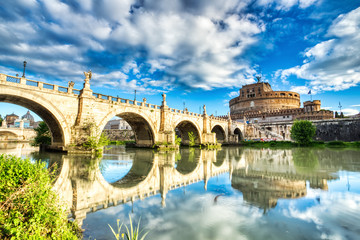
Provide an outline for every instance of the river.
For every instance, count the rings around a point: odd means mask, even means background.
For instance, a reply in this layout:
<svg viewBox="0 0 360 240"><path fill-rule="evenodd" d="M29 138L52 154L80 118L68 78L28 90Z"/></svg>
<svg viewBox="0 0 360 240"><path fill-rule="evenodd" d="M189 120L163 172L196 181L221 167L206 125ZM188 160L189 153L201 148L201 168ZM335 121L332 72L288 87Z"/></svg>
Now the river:
<svg viewBox="0 0 360 240"><path fill-rule="evenodd" d="M50 153L39 153L37 149L25 144L2 144L0 148L0 153L13 154L20 157L28 157L34 160L39 159L46 162L47 167L56 167L57 178L54 185L69 210L69 216L79 222L84 230L84 239L114 239L108 224L115 228L117 219L129 225L129 214L136 225L141 217L140 228L150 232L145 239L168 240L217 239L360 239L360 151L353 149L330 149L304 148L282 149L264 149L233 147L224 147L217 151L183 148L177 153L161 153L147 149L127 149L122 146L111 146L100 159L81 156Z"/></svg>

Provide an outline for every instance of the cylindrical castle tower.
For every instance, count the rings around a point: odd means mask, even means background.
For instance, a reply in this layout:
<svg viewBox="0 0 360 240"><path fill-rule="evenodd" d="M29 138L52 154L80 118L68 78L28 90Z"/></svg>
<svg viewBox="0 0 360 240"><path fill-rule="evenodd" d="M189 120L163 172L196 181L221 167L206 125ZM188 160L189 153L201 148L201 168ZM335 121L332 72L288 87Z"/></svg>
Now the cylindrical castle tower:
<svg viewBox="0 0 360 240"><path fill-rule="evenodd" d="M260 112L276 110L287 109L300 108L300 96L297 92L283 91L273 91L269 83L261 82L253 84L245 85L240 89L240 93L238 97L231 99L229 103L230 111L231 115L238 114L242 114L248 111L258 111Z"/></svg>

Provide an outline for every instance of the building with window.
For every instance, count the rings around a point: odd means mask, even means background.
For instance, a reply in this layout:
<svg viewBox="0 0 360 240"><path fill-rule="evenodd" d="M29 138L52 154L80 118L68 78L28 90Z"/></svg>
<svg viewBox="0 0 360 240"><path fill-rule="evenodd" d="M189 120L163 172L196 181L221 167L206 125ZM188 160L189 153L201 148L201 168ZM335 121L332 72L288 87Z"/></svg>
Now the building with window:
<svg viewBox="0 0 360 240"><path fill-rule="evenodd" d="M239 91L239 96L230 100L229 104L231 119L242 121L244 120L255 123L268 122L266 123L285 121L292 121L297 119L308 120L314 120L329 119L333 118L333 112L328 110L321 110L321 100L307 101L303 103L303 108L301 108L300 97L299 93L288 91L273 91L269 83L259 81L254 84L244 85Z"/></svg>

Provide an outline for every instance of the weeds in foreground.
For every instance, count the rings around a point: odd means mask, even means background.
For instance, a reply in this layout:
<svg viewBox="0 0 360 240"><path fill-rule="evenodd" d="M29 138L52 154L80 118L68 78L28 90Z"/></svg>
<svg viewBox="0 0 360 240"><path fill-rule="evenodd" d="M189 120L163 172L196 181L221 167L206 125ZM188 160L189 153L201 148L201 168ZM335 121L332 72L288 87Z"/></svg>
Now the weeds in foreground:
<svg viewBox="0 0 360 240"><path fill-rule="evenodd" d="M149 232L145 232L141 237L139 236L143 233L144 229L139 232L140 224L140 219L139 219L137 227L135 226L133 226L132 222L131 215L129 215L130 225L130 230L127 226L122 223L120 225L120 219L117 220L117 227L116 231L108 224L116 240L125 240L125 235L127 240L144 240L146 236ZM126 232L121 233L122 227L124 225L126 229Z"/></svg>

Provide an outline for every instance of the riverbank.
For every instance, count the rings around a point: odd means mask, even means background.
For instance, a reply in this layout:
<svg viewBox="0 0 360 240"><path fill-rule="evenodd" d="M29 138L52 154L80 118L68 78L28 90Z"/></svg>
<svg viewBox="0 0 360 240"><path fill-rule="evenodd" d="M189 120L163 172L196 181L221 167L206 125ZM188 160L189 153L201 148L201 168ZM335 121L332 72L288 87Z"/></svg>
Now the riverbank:
<svg viewBox="0 0 360 240"><path fill-rule="evenodd" d="M263 148L265 147L268 148L270 147L283 148L305 147L304 146L302 146L295 142L287 141L243 141L238 144L241 146L252 147ZM318 141L314 141L309 144L311 145L305 146L306 147L318 147L339 148L360 148L360 143L359 141L353 142L333 141L329 142Z"/></svg>
<svg viewBox="0 0 360 240"><path fill-rule="evenodd" d="M22 159L14 156L2 154L0 157L0 220L1 224L0 230L0 239L81 239L81 230L75 222L68 222L66 211L55 192L52 189L52 184L54 180L53 172L51 172L45 168L45 164L39 161L34 164L28 159Z"/></svg>

